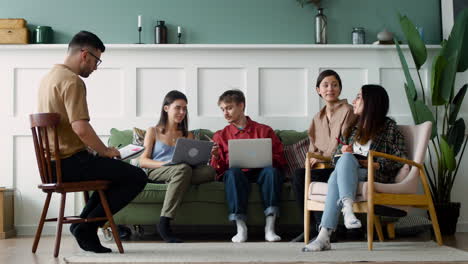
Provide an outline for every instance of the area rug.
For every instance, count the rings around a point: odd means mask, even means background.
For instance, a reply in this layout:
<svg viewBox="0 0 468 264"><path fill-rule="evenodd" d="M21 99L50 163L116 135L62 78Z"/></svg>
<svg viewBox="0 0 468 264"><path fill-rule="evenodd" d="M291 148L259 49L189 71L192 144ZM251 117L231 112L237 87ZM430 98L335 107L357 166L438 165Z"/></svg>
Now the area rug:
<svg viewBox="0 0 468 264"><path fill-rule="evenodd" d="M286 242L274 243L259 242L239 243L183 243L179 244L157 243L124 243L125 254L119 254L113 244L113 253L107 254L96 254L84 252L64 257L65 262L74 264L83 263L241 263L245 262L264 263L273 262L277 263L300 262L355 262L359 261L382 262L391 262L410 261L414 262L437 261L441 262L454 261L468 261L468 252L445 246L440 246L432 242L392 242L374 243L374 251L368 251L366 242L353 242L333 243L331 251L319 252L301 252L303 244Z"/></svg>

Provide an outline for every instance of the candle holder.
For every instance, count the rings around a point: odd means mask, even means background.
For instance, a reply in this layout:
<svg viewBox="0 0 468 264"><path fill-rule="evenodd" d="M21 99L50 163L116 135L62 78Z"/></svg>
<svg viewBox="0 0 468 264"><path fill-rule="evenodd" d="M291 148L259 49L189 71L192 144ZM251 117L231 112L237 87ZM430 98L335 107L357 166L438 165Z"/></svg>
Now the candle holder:
<svg viewBox="0 0 468 264"><path fill-rule="evenodd" d="M176 43L181 44L181 39L182 33L179 33L177 34L178 42Z"/></svg>
<svg viewBox="0 0 468 264"><path fill-rule="evenodd" d="M142 26L138 27L138 31L139 39L138 43L135 44L143 44L141 41L141 35L142 27L140 27Z"/></svg>

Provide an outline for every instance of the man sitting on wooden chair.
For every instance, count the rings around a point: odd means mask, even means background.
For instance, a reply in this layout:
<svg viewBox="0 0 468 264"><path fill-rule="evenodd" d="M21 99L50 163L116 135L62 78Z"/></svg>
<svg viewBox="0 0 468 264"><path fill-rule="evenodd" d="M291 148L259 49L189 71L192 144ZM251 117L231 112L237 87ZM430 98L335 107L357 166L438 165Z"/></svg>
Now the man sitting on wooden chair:
<svg viewBox="0 0 468 264"><path fill-rule="evenodd" d="M64 64L55 65L46 76L42 79L38 94L38 108L39 112L60 114L60 123L57 128L59 141L59 149L61 160L62 177L64 182L73 182L99 180L105 180L111 182L106 194L112 214L116 213L136 197L145 187L147 180L146 174L140 169L116 159L120 154L117 149L106 147L97 135L90 123L86 97L86 86L80 76L86 78L95 70L101 62L100 56L105 50L105 46L97 36L90 32L82 31L75 35L69 44L68 51ZM99 222L77 223L71 225L70 230L83 250L99 253L111 252L111 250L102 246L97 235L97 228L105 224L103 220ZM81 218L105 217L105 213L97 192L94 192L80 215ZM87 147L97 152L97 157L87 152Z"/></svg>

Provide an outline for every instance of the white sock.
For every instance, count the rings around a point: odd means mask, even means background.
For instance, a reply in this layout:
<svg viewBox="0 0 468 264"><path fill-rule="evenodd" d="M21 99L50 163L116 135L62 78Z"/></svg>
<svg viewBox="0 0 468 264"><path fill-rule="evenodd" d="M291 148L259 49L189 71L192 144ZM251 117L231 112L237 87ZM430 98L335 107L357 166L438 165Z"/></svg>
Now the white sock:
<svg viewBox="0 0 468 264"><path fill-rule="evenodd" d="M266 217L265 234L265 240L269 242L273 242L280 241L281 239L281 237L276 234L274 228L275 230L275 221L276 217L274 215L270 215Z"/></svg>
<svg viewBox="0 0 468 264"><path fill-rule="evenodd" d="M237 232L237 234L231 238L232 242L238 243L245 242L247 239L247 227L245 221L241 220L236 220Z"/></svg>
<svg viewBox="0 0 468 264"><path fill-rule="evenodd" d="M342 211L344 218L344 223L347 229L361 228L361 222L356 217L353 211L353 200L349 198L345 198L342 200L343 206Z"/></svg>
<svg viewBox="0 0 468 264"><path fill-rule="evenodd" d="M331 249L330 240L330 236L332 232L332 230L322 227L316 239L308 244L302 250L305 252L314 251L312 252L319 251L329 250Z"/></svg>

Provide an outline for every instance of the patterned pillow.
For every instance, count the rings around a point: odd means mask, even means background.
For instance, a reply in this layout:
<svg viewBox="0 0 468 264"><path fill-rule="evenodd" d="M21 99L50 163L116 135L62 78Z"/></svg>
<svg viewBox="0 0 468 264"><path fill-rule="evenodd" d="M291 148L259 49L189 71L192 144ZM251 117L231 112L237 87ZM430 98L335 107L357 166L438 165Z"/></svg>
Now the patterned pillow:
<svg viewBox="0 0 468 264"><path fill-rule="evenodd" d="M146 130L134 127L133 130L132 144L137 145L143 146L144 144L144 140L146 132ZM138 157L130 160L130 164L139 167L139 155Z"/></svg>
<svg viewBox="0 0 468 264"><path fill-rule="evenodd" d="M133 137L132 144L137 145L143 146L144 144L144 140L146 132L147 131L139 128L134 127L133 130Z"/></svg>
<svg viewBox="0 0 468 264"><path fill-rule="evenodd" d="M287 162L285 174L286 178L292 178L295 170L300 168L304 168L305 160L309 147L310 141L309 137L307 137L293 144L287 145L284 148L284 152L285 158Z"/></svg>

